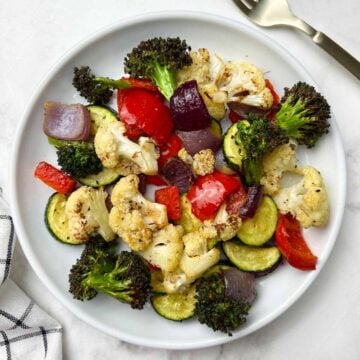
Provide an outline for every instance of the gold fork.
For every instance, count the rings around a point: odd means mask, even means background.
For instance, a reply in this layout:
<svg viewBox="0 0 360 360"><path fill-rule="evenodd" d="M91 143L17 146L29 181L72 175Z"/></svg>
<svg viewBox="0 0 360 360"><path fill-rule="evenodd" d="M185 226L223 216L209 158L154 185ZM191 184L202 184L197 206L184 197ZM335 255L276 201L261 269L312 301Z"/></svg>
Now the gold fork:
<svg viewBox="0 0 360 360"><path fill-rule="evenodd" d="M332 56L357 78L360 79L360 62L356 59L339 45L322 32L318 31L301 19L295 16L291 11L286 0L233 0L240 9L255 23L260 26L266 27L279 26L285 26L294 27L302 31L311 37L315 43Z"/></svg>

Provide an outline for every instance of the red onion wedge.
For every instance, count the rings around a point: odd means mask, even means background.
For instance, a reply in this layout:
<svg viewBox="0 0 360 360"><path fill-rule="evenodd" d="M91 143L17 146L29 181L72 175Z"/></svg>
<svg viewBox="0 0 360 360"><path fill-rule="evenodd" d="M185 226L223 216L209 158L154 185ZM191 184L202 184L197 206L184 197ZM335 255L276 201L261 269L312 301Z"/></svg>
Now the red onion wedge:
<svg viewBox="0 0 360 360"><path fill-rule="evenodd" d="M240 208L239 212L239 216L249 218L253 217L260 203L263 196L263 186L261 185L253 185L248 188L247 199L247 200L243 207Z"/></svg>
<svg viewBox="0 0 360 360"><path fill-rule="evenodd" d="M262 117L266 117L272 109L263 109L256 107L239 103L237 102L230 102L227 104L229 108L239 116L239 119L247 119L249 114L249 113L253 113Z"/></svg>
<svg viewBox="0 0 360 360"><path fill-rule="evenodd" d="M190 155L193 155L204 149L211 149L215 154L220 147L222 142L222 138L215 135L211 128L206 128L201 130L189 131L177 131L176 133L182 141L183 146Z"/></svg>
<svg viewBox="0 0 360 360"><path fill-rule="evenodd" d="M225 295L230 298L236 301L251 304L255 299L257 294L255 286L255 275L245 272L239 270L234 268L228 268L230 269L222 270L225 282Z"/></svg>
<svg viewBox="0 0 360 360"><path fill-rule="evenodd" d="M177 186L181 194L187 192L194 181L194 176L190 167L180 159L176 157L172 157L165 163L161 169L161 174L169 183L169 184Z"/></svg>
<svg viewBox="0 0 360 360"><path fill-rule="evenodd" d="M198 90L196 80L190 80L179 86L175 91L170 100L170 110L175 129L183 131L190 131L203 129L210 126L211 119L204 102Z"/></svg>
<svg viewBox="0 0 360 360"><path fill-rule="evenodd" d="M47 101L44 105L44 117L43 130L47 136L61 140L88 140L90 133L90 117L89 110L84 105L78 104L64 104L59 102Z"/></svg>

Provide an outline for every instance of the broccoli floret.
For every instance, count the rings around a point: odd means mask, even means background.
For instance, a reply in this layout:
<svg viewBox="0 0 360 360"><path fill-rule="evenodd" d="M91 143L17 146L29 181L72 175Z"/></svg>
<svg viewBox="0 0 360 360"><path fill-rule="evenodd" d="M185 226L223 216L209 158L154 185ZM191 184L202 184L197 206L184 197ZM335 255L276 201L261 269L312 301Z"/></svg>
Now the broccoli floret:
<svg viewBox="0 0 360 360"><path fill-rule="evenodd" d="M150 270L140 256L133 252L123 251L118 255L114 255L114 250L112 244L108 243L99 238L95 238L87 242L81 257L71 269L69 277L70 287L69 291L73 294L74 298L80 300L89 300L95 297L99 291L109 295L120 301L128 304L135 309L142 309L147 299L150 289Z"/></svg>
<svg viewBox="0 0 360 360"><path fill-rule="evenodd" d="M248 121L239 121L237 126L238 128L236 142L242 146L244 153L243 167L242 171L245 178L246 183L250 185L259 183L262 173L262 160L265 154L272 151L276 147L287 142L287 138L281 133L277 127L273 125L270 121L266 119L251 113L248 117Z"/></svg>
<svg viewBox="0 0 360 360"><path fill-rule="evenodd" d="M224 277L221 272L217 272L209 276L205 277L199 279L196 286L196 311L199 322L206 325L216 331L221 331L229 334L243 324L246 320L246 316L251 308L250 304L233 300L226 296L225 291L225 282Z"/></svg>
<svg viewBox="0 0 360 360"><path fill-rule="evenodd" d="M68 142L63 145L57 147L57 151L58 163L61 168L64 172L77 179L85 177L88 175L95 174L99 173L103 168L100 160L97 156L94 147L90 143L82 142Z"/></svg>
<svg viewBox="0 0 360 360"><path fill-rule="evenodd" d="M136 78L150 78L156 85L168 101L171 97L176 87L175 73L183 67L191 64L192 60L189 53L190 49L185 40L180 40L180 38L169 38L165 39L160 37L156 37L142 42L127 55L124 62L125 68L125 72Z"/></svg>
<svg viewBox="0 0 360 360"><path fill-rule="evenodd" d="M75 299L82 300L90 300L97 295L97 291L94 287L90 286L86 283L86 279L93 273L100 274L107 273L113 269L115 260L114 242L106 242L100 237L92 237L86 244L81 256L71 268L69 276L69 285L70 283L69 291Z"/></svg>
<svg viewBox="0 0 360 360"><path fill-rule="evenodd" d="M304 82L299 82L291 88L285 88L285 94L282 98L280 104L280 108L275 118L276 124L286 136L290 137L298 141L299 144L303 144L310 148L314 146L319 138L324 134L328 132L329 125L328 120L330 117L330 106L324 97L316 91L314 87Z"/></svg>
<svg viewBox="0 0 360 360"><path fill-rule="evenodd" d="M131 87L131 85L128 81L124 80L115 80L105 77L95 77L91 70L89 66L83 66L79 68L75 67L74 69L73 86L79 91L80 95L91 103L98 104L104 104L108 103L113 93L113 89L125 89Z"/></svg>

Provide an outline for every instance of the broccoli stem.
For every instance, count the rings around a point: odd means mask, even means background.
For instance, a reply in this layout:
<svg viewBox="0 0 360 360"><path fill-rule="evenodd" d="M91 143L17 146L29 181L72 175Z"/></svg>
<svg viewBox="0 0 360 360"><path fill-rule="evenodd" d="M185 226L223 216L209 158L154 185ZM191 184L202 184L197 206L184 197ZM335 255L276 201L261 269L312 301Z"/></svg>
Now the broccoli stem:
<svg viewBox="0 0 360 360"><path fill-rule="evenodd" d="M153 64L153 68L154 70L152 76L153 80L160 91L168 101L169 101L172 95L176 88L176 82L174 72L170 70L166 67L161 65L156 61L154 61Z"/></svg>
<svg viewBox="0 0 360 360"><path fill-rule="evenodd" d="M285 102L282 106L279 111L276 115L276 124L282 131L286 136L296 138L300 135L299 129L301 128L303 129L307 127L307 123L311 122L312 118L306 116L307 111L304 107L302 102L299 99L293 107L291 104Z"/></svg>
<svg viewBox="0 0 360 360"><path fill-rule="evenodd" d="M126 80L121 79L117 80L115 80L105 77L95 77L94 80L96 83L109 87L109 88L124 89L130 88L132 86L130 82Z"/></svg>
<svg viewBox="0 0 360 360"><path fill-rule="evenodd" d="M249 158L251 159L245 159L243 164L244 168L244 173L245 181L247 185L259 184L262 174L262 158L260 159L253 159Z"/></svg>

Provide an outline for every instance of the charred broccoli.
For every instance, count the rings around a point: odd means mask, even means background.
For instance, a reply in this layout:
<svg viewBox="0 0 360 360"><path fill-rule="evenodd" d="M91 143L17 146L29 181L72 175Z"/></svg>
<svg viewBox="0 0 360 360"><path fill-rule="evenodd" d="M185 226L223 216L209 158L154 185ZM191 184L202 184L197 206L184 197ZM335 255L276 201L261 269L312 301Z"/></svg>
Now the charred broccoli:
<svg viewBox="0 0 360 360"><path fill-rule="evenodd" d="M176 88L175 72L185 66L190 65L192 61L189 53L190 49L186 42L178 37L165 39L160 37L156 37L142 42L127 55L124 62L125 68L125 72L136 78L150 78L156 85L168 101Z"/></svg>
<svg viewBox="0 0 360 360"><path fill-rule="evenodd" d="M266 119L251 113L248 117L248 121L239 121L237 125L236 142L240 145L243 150L243 156L244 156L242 169L245 180L248 185L259 183L262 173L262 160L264 155L277 147L278 145L286 143L288 139L279 131L279 129Z"/></svg>
<svg viewBox="0 0 360 360"><path fill-rule="evenodd" d="M227 296L225 280L222 272L217 272L209 276L200 278L197 283L196 288L196 312L199 322L206 325L216 331L221 331L229 334L240 326L246 321L246 316L252 306L248 303L237 301Z"/></svg>
<svg viewBox="0 0 360 360"><path fill-rule="evenodd" d="M115 80L105 77L95 77L91 70L89 66L83 66L79 68L75 67L74 70L73 85L78 91L82 97L83 97L91 103L98 104L104 104L108 103L113 93L112 89L125 89L131 87L131 84L126 80Z"/></svg>
<svg viewBox="0 0 360 360"><path fill-rule="evenodd" d="M97 156L94 148L91 143L81 142L65 142L63 145L57 146L57 151L58 163L61 168L64 172L77 179L80 179L88 175L95 174L99 173L103 168L100 160Z"/></svg>
<svg viewBox="0 0 360 360"><path fill-rule="evenodd" d="M142 309L147 299L150 289L150 271L140 256L135 253L126 251L122 251L119 255L115 255L112 243L108 243L98 238L94 238L85 244L85 248L80 258L72 268L69 275L70 291L75 299L82 300L89 300L95 297L99 291L109 295L120 301L128 304L135 309Z"/></svg>
<svg viewBox="0 0 360 360"><path fill-rule="evenodd" d="M330 117L330 106L324 97L316 91L314 87L304 82L299 82L290 88L285 88L285 93L280 102L280 108L276 115L275 120L276 125L280 128L283 134L298 141L299 144L303 144L310 148L314 146L318 139L324 134L328 132L329 125L328 120Z"/></svg>

